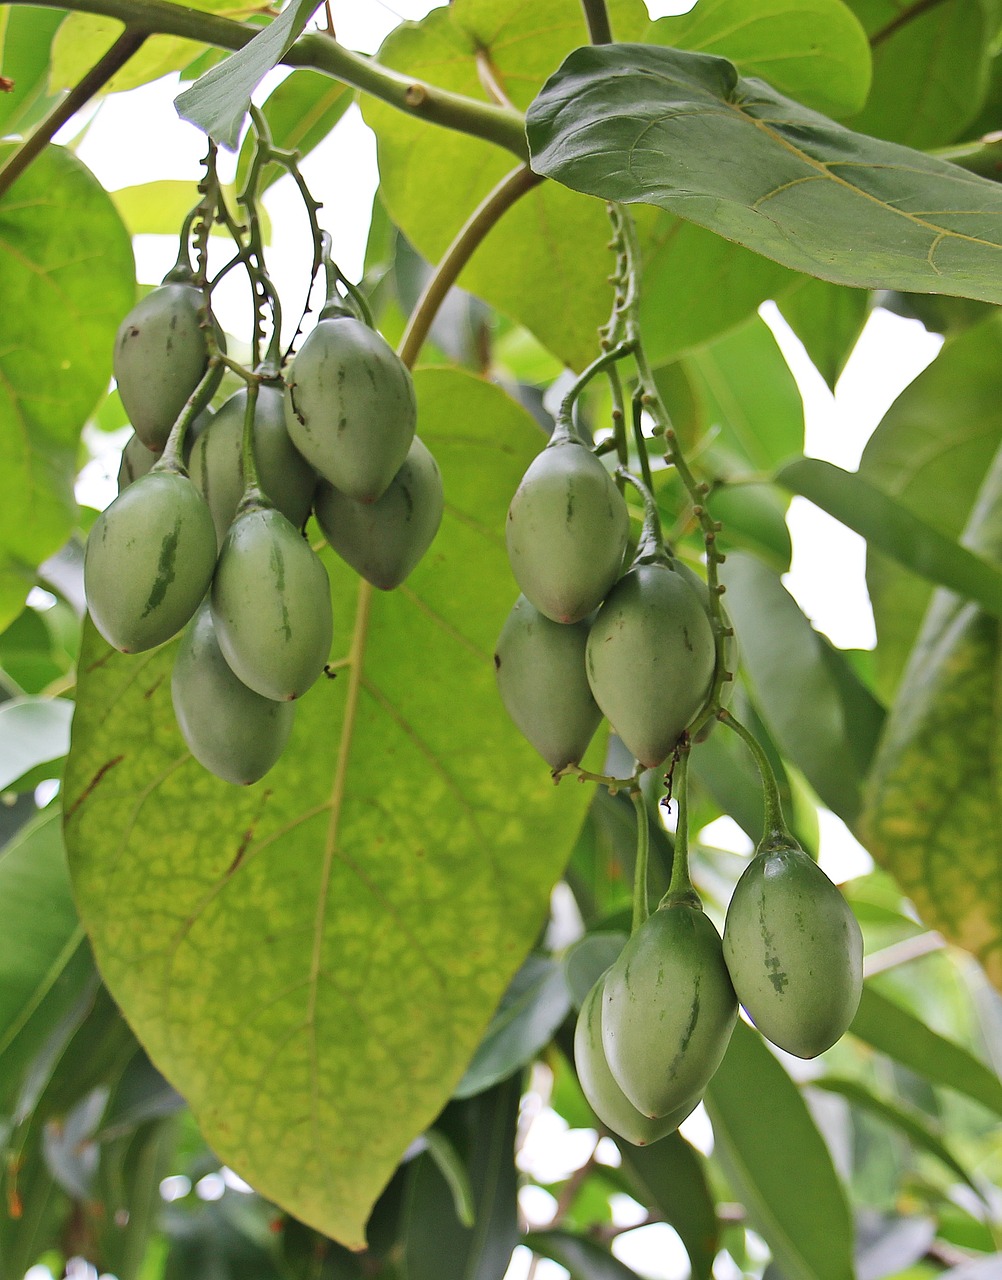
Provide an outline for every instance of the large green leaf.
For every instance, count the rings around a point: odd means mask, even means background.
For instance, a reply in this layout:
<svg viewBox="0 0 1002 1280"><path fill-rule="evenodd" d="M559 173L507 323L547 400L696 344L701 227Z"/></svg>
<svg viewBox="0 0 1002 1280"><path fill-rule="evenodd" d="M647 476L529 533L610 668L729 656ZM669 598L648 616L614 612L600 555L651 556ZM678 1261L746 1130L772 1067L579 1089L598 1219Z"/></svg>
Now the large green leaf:
<svg viewBox="0 0 1002 1280"><path fill-rule="evenodd" d="M806 278L796 288L785 293L778 301L780 311L804 346L811 360L830 388L833 389L864 327L870 308L870 296L866 291L851 289L813 278Z"/></svg>
<svg viewBox="0 0 1002 1280"><path fill-rule="evenodd" d="M623 1170L641 1202L656 1209L677 1232L688 1252L692 1276L697 1280L710 1280L719 1243L720 1231L715 1202L709 1187L703 1160L679 1134L675 1133L648 1147L634 1147L621 1144Z"/></svg>
<svg viewBox="0 0 1002 1280"><path fill-rule="evenodd" d="M582 48L569 55L528 110L527 129L534 170L576 190L609 199L658 205L792 268L841 284L957 294L990 301L1002 301L999 229L1002 195L998 185L924 154L855 133L773 91L762 81L741 79L730 62L714 56L625 44Z"/></svg>
<svg viewBox="0 0 1002 1280"><path fill-rule="evenodd" d="M716 1149L735 1191L768 1244L785 1280L852 1280L854 1273L852 1254L853 1229L845 1196L831 1162L831 1156L796 1086L756 1033L739 1020L722 1063L707 1089L706 1104L714 1129Z"/></svg>
<svg viewBox="0 0 1002 1280"><path fill-rule="evenodd" d="M6 14L5 25L0 28L3 35L0 72L14 83L12 89L0 95L0 136L26 132L49 103L47 87L50 47L54 36L65 15L63 10L31 7L11 7Z"/></svg>
<svg viewBox="0 0 1002 1280"><path fill-rule="evenodd" d="M328 1234L357 1247L369 1209L410 1140L431 1122L459 1080L498 1001L546 916L549 891L571 849L589 795L583 787L553 788L547 771L511 724L495 693L491 654L516 589L505 559L503 529L509 499L542 437L533 420L496 386L453 370L429 369L416 375L421 435L438 458L444 480L447 512L438 539L404 588L376 596L330 556L335 612L334 658L348 665L304 696L286 755L260 785L239 792L204 773L187 754L171 713L169 675L174 646L132 659L113 654L89 628L81 661L73 745L66 773L67 837L78 902L105 977L157 1066L187 1098L216 1153L271 1198Z"/></svg>
<svg viewBox="0 0 1002 1280"><path fill-rule="evenodd" d="M62 699L40 698L10 699L0 706L0 790L6 789L37 766L60 760L67 753L69 742L69 728L74 704Z"/></svg>
<svg viewBox="0 0 1002 1280"><path fill-rule="evenodd" d="M758 0L751 6L744 0L702 0L682 16L662 18L653 25L647 41L730 58L744 76L760 76L781 92L813 108L839 117L859 111L867 99L871 77L870 46L860 23L843 0Z"/></svg>
<svg viewBox="0 0 1002 1280"><path fill-rule="evenodd" d="M525 1245L539 1255L557 1262L569 1272L571 1280L639 1280L637 1273L616 1258L598 1243L583 1236L579 1236L567 1231L549 1230L531 1233L524 1238Z"/></svg>
<svg viewBox="0 0 1002 1280"><path fill-rule="evenodd" d="M992 320L947 342L935 360L896 398L867 444L860 463L859 474L952 541L960 537L980 484L1002 439L1002 326ZM875 654L881 686L889 695L897 686L932 593L931 583L870 546L867 552L867 579L879 640Z"/></svg>
<svg viewBox="0 0 1002 1280"><path fill-rule="evenodd" d="M0 449L4 462L0 478L0 630L18 615L34 578L34 567L61 547L73 529L76 511L73 489L80 429L111 378L111 350L118 324L134 301L134 270L130 240L107 194L83 165L62 148L49 147L0 199L0 295L8 321L0 338ZM67 230L67 210L73 210L72 233Z"/></svg>

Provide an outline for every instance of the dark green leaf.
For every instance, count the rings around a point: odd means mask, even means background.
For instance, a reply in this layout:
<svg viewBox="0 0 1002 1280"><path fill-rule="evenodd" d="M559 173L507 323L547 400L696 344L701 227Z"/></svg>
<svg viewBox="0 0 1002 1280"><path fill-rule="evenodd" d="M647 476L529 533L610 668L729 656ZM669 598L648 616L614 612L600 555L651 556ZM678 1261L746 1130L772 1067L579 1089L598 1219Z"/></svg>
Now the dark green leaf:
<svg viewBox="0 0 1002 1280"><path fill-rule="evenodd" d="M241 49L207 72L175 99L179 116L194 124L218 143L232 150L236 149L242 124L250 105L251 95L266 73L279 63L291 45L304 29L317 5L317 0L292 0L278 17Z"/></svg>
<svg viewBox="0 0 1002 1280"><path fill-rule="evenodd" d="M637 45L607 45L577 49L548 81L526 115L533 169L577 191L620 201L654 203L794 269L845 285L950 293L1002 302L999 228L1002 194L997 185L927 155L854 133L770 90L762 81L742 81L726 59ZM722 161L740 155L740 166Z"/></svg>
<svg viewBox="0 0 1002 1280"><path fill-rule="evenodd" d="M779 574L789 571L792 555L792 543L785 517L789 499L772 485L730 484L723 482L714 488L707 500L707 507L714 519L722 523L723 528L719 535L719 545L726 552L735 547L752 551Z"/></svg>
<svg viewBox="0 0 1002 1280"><path fill-rule="evenodd" d="M804 345L808 355L830 388L834 387L863 329L870 310L870 296L866 291L851 289L808 277L797 287L784 293L777 301L781 314Z"/></svg>
<svg viewBox="0 0 1002 1280"><path fill-rule="evenodd" d="M675 1133L645 1149L621 1144L622 1170L633 1185L636 1199L656 1209L677 1232L687 1250L694 1280L710 1280L715 1256L720 1246L719 1227L715 1202L708 1184L704 1162L697 1153L679 1134Z"/></svg>
<svg viewBox="0 0 1002 1280"><path fill-rule="evenodd" d="M558 1263L568 1271L572 1280L638 1280L637 1273L618 1260L599 1244L584 1237L565 1231L530 1232L522 1242L535 1253Z"/></svg>
<svg viewBox="0 0 1002 1280"><path fill-rule="evenodd" d="M852 1257L853 1228L846 1201L827 1148L796 1086L756 1032L739 1020L720 1068L711 1080L705 1101L714 1129L716 1149L734 1189L766 1241L785 1280L851 1280L854 1276Z"/></svg>
<svg viewBox="0 0 1002 1280"><path fill-rule="evenodd" d="M73 704L63 699L41 698L18 698L0 705L0 790L6 789L37 766L61 760L68 752Z"/></svg>
<svg viewBox="0 0 1002 1280"><path fill-rule="evenodd" d="M101 1147L98 1181L101 1209L96 1225L102 1262L118 1280L140 1280L151 1237L160 1229L163 1206L160 1185L163 1179L174 1171L177 1142L177 1125L172 1119L148 1121L135 1131Z"/></svg>
<svg viewBox="0 0 1002 1280"><path fill-rule="evenodd" d="M861 1004L850 1028L852 1033L876 1049L936 1084L950 1087L974 1099L997 1115L1002 1116L1002 1083L994 1072L960 1045L939 1035L913 1014L888 998L868 982L864 984Z"/></svg>
<svg viewBox="0 0 1002 1280"><path fill-rule="evenodd" d="M169 1251L162 1280L192 1280L205 1277L215 1280L285 1280L287 1274L277 1255L274 1240L268 1240L261 1228L265 1223L248 1223L246 1211L241 1215L240 1197L230 1192L219 1200L198 1205L194 1212L184 1213L176 1208L169 1211L165 1222L169 1243Z"/></svg>

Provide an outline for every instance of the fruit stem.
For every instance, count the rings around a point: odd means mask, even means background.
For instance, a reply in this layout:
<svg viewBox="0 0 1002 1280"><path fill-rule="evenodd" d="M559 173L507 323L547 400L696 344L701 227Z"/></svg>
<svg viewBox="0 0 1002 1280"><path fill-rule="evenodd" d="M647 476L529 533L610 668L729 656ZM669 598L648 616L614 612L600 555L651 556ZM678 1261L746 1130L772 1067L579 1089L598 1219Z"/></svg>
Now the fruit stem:
<svg viewBox="0 0 1002 1280"><path fill-rule="evenodd" d="M244 492L239 505L238 514L252 507L258 508L271 505L261 490L257 468L254 444L254 424L260 381L256 378L248 382L242 437L241 455L244 480Z"/></svg>
<svg viewBox="0 0 1002 1280"><path fill-rule="evenodd" d="M644 795L638 786L631 790L631 799L634 806L637 828L637 839L633 894L632 932L636 932L649 916L648 883L648 872L650 841L649 820Z"/></svg>
<svg viewBox="0 0 1002 1280"><path fill-rule="evenodd" d="M326 281L326 301L320 313L320 319L332 319L346 317L361 319L370 329L375 327L373 315L367 301L361 291L346 278L331 255L332 239L329 233L325 231L321 233L321 260L324 268ZM348 295L347 301L340 291L339 286L343 286ZM354 308L348 303L354 303Z"/></svg>
<svg viewBox="0 0 1002 1280"><path fill-rule="evenodd" d="M554 784L559 784L562 778L568 776L575 776L579 782L592 782L605 786L611 795L615 795L625 788L631 792L637 788L642 769L638 768L629 778L619 778L608 775L601 775L584 769L577 765L571 764L561 770L555 771L552 776Z"/></svg>
<svg viewBox="0 0 1002 1280"><path fill-rule="evenodd" d="M690 748L688 740L684 739L677 748L672 770L672 792L677 802L678 807L671 876L668 889L659 904L659 908L682 904L702 908L702 902L691 881L689 870L687 777Z"/></svg>
<svg viewBox="0 0 1002 1280"><path fill-rule="evenodd" d="M646 441L642 429L643 404L641 394L634 394L632 405L633 432L644 483L649 491L653 492L653 483Z"/></svg>
<svg viewBox="0 0 1002 1280"><path fill-rule="evenodd" d="M634 476L625 468L620 467L615 474L636 488L642 497L645 513L636 559L643 558L644 563L660 562L670 564L672 559L664 540L659 515L655 501L648 485Z"/></svg>
<svg viewBox="0 0 1002 1280"><path fill-rule="evenodd" d="M558 442L558 435L565 439L568 435L575 439L579 439L573 424L573 411L574 405L588 383L598 374L633 352L634 343L630 342L621 342L614 347L605 351L593 360L577 378L563 399L558 412L555 429L550 443Z"/></svg>
<svg viewBox="0 0 1002 1280"><path fill-rule="evenodd" d="M210 401L215 388L215 369L219 359L218 355L210 354L206 370L198 384L186 402L172 428L161 456L154 464L150 471L166 471L188 476L184 461L185 443L190 426Z"/></svg>
<svg viewBox="0 0 1002 1280"><path fill-rule="evenodd" d="M728 710L720 710L717 714L719 720L737 733L744 741L752 753L759 771L763 789L764 809L763 836L759 846L776 843L795 843L785 821L777 781L767 755L753 733Z"/></svg>

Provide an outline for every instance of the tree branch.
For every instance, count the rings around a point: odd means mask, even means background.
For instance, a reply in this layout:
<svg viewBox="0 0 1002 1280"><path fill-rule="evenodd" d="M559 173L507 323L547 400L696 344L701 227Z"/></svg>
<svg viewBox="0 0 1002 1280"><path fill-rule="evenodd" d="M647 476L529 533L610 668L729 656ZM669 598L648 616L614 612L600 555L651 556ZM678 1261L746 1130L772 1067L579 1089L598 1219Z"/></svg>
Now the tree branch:
<svg viewBox="0 0 1002 1280"><path fill-rule="evenodd" d="M937 7L944 0L914 0L914 2L906 7L897 14L881 28L874 32L868 39L872 49L876 48L904 26L927 11Z"/></svg>
<svg viewBox="0 0 1002 1280"><path fill-rule="evenodd" d="M591 43L596 44L612 43L613 39L605 0L581 0L588 29Z"/></svg>
<svg viewBox="0 0 1002 1280"><path fill-rule="evenodd" d="M523 116L516 109L484 102L430 85L385 67L371 59L350 51L324 32L311 32L300 37L281 61L286 67L315 69L386 102L408 114L501 146L524 162L528 155ZM131 32L143 35L164 34L183 37L232 51L243 48L259 30L214 14L188 9L164 0L68 0L35 0L8 0L12 4L35 3L119 19Z"/></svg>

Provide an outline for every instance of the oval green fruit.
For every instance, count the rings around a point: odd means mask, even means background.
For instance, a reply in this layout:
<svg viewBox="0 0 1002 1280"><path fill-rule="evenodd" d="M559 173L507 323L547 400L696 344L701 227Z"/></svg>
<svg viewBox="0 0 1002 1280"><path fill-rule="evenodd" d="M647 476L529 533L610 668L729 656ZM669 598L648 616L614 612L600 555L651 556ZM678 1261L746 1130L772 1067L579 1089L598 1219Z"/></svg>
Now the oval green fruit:
<svg viewBox="0 0 1002 1280"><path fill-rule="evenodd" d="M605 974L593 986L580 1010L575 1029L574 1062L580 1085L586 1099L600 1121L616 1134L637 1146L648 1145L673 1132L698 1104L698 1097L662 1118L652 1119L637 1110L619 1087L608 1066L602 1042L602 1011Z"/></svg>
<svg viewBox="0 0 1002 1280"><path fill-rule="evenodd" d="M291 440L311 465L342 493L363 503L374 502L384 493L406 459L415 432L416 400L410 372L380 334L352 316L321 320L306 337L291 367L286 396L286 423Z"/></svg>
<svg viewBox="0 0 1002 1280"><path fill-rule="evenodd" d="M215 634L208 602L202 604L185 630L174 665L171 686L173 706L178 725L194 758L217 777L235 785L250 785L264 776L278 760L290 737L295 711L294 703L269 700L248 688L238 679L224 659Z"/></svg>
<svg viewBox="0 0 1002 1280"><path fill-rule="evenodd" d="M603 463L580 441L564 435L547 446L530 464L510 504L506 525L507 550L512 571L522 593L546 616L559 623L578 622L596 609L620 574L629 531L629 509Z"/></svg>
<svg viewBox="0 0 1002 1280"><path fill-rule="evenodd" d="M268 500L296 527L301 527L308 516L317 484L317 475L291 442L285 425L284 394L281 388L263 383L259 388L255 407L253 431L255 458L260 486ZM242 455L243 431L247 399L247 389L241 389L227 399L215 414L208 428L199 431L193 443L188 464L191 477L209 503L220 547L244 493L244 477Z"/></svg>
<svg viewBox="0 0 1002 1280"><path fill-rule="evenodd" d="M117 480L117 485L119 494L142 475L148 474L160 456L159 452L150 450L134 432L123 448Z"/></svg>
<svg viewBox="0 0 1002 1280"><path fill-rule="evenodd" d="M784 844L763 847L750 862L738 882L726 914L723 945L724 955L738 999L758 1029L775 1045L801 1058L812 1058L834 1044L847 1029L857 1011L862 989L862 935L855 916L839 890L808 855L797 847Z"/></svg>
<svg viewBox="0 0 1002 1280"><path fill-rule="evenodd" d="M121 399L135 431L149 449L162 450L182 408L205 374L208 362L208 349L198 314L204 295L191 284L169 283L154 289L136 305L119 326L113 353L113 368ZM225 340L215 320L211 321L217 343L225 352ZM216 371L214 385L218 387L223 371L221 364Z"/></svg>
<svg viewBox="0 0 1002 1280"><path fill-rule="evenodd" d="M169 640L188 622L210 586L216 559L216 544L211 515L202 496L187 477L170 471L152 471L128 486L96 520L86 542L84 568L85 593L93 621L106 640L122 652L135 654Z"/></svg>
<svg viewBox="0 0 1002 1280"><path fill-rule="evenodd" d="M564 625L550 620L521 595L511 610L498 638L494 659L499 694L508 713L522 733L555 772L581 760L601 720L601 712L592 695L585 671L585 652L589 628L586 621Z"/></svg>
<svg viewBox="0 0 1002 1280"><path fill-rule="evenodd" d="M673 751L684 729L704 705L710 691L715 665L714 639L708 618L699 596L676 569L662 563L636 564L616 583L600 609L589 634L586 657L587 674L594 698L628 749L646 767L656 767Z"/></svg>
<svg viewBox="0 0 1002 1280"><path fill-rule="evenodd" d="M700 908L681 903L658 908L633 934L605 978L602 1021L603 1046L612 1075L628 1099L644 1116L663 1117L698 1100L723 1057L736 1020L737 1004L716 929Z"/></svg>
<svg viewBox="0 0 1002 1280"><path fill-rule="evenodd" d="M444 507L443 487L440 472L433 456L421 440L415 436L403 464L382 496L373 503L360 503L326 482L320 482L315 499L315 514L324 536L334 551L371 584L382 590L393 590L406 579L430 546L440 526Z"/></svg>
<svg viewBox="0 0 1002 1280"><path fill-rule="evenodd" d="M219 646L229 666L243 683L266 698L284 702L301 696L320 675L328 659L332 637L331 595L325 568L296 528L276 509L254 507L239 515L229 529L221 550L211 592L212 615Z"/></svg>

